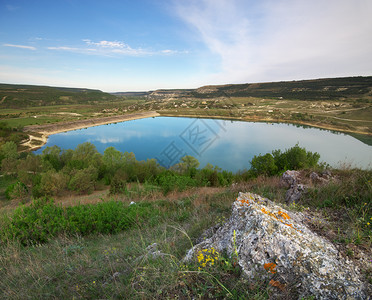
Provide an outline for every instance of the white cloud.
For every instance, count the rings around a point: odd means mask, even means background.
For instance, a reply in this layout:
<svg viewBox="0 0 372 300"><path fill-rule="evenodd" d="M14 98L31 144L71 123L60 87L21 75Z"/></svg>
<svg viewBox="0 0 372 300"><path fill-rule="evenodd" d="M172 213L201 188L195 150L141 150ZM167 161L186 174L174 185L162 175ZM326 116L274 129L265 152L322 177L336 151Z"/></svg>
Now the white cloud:
<svg viewBox="0 0 372 300"><path fill-rule="evenodd" d="M187 51L165 50L151 50L139 48L133 48L127 44L123 42L119 41L110 41L104 40L96 42L89 39L83 39L82 41L86 44L79 47L60 46L56 47L49 47L46 49L53 50L65 51L83 54L92 54L104 56L141 56L164 55L172 55L177 54L188 53ZM89 45L89 48L85 47Z"/></svg>
<svg viewBox="0 0 372 300"><path fill-rule="evenodd" d="M80 48L74 47L60 46L58 47L47 47L48 50L55 50L72 52L86 54L91 54L97 51L95 50L97 49L87 48Z"/></svg>
<svg viewBox="0 0 372 300"><path fill-rule="evenodd" d="M32 46L21 45L11 44L3 44L3 46L7 47L11 47L25 49L32 50L36 50L36 48Z"/></svg>
<svg viewBox="0 0 372 300"><path fill-rule="evenodd" d="M88 44L88 45L92 45L105 48L130 48L130 47L122 42L118 41L108 41L92 42L92 41L88 39L87 39L82 40Z"/></svg>
<svg viewBox="0 0 372 300"><path fill-rule="evenodd" d="M187 1L174 1L175 9L179 17L193 29L209 50L220 58L219 72L212 75L209 80L216 83L238 82L313 78L330 76L371 75L372 63L370 56L372 52L372 22L370 16L372 12L372 1L360 0L315 0L311 1L299 0L269 0L255 1L233 0L211 0Z"/></svg>

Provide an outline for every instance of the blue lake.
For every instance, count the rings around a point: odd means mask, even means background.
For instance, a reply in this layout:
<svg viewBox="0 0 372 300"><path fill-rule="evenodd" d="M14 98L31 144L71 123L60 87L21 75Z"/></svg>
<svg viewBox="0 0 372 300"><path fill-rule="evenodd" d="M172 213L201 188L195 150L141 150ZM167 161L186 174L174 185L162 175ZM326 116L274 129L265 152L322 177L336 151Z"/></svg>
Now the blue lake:
<svg viewBox="0 0 372 300"><path fill-rule="evenodd" d="M268 153L275 149L288 149L297 143L308 150L314 152L318 152L321 156L320 160L336 167L348 164L366 169L372 167L372 147L348 135L315 128L306 128L289 124L277 124L205 119L164 117L156 117L98 126L51 135L45 146L34 152L41 153L45 147L56 145L63 149L75 149L77 145L86 142L93 143L102 154L106 148L112 146L121 151L133 152L138 160L144 160L155 157L163 166L168 167L178 162L181 157L188 155L196 157L203 168L208 162L226 170L235 171L250 168L249 162L255 155Z"/></svg>

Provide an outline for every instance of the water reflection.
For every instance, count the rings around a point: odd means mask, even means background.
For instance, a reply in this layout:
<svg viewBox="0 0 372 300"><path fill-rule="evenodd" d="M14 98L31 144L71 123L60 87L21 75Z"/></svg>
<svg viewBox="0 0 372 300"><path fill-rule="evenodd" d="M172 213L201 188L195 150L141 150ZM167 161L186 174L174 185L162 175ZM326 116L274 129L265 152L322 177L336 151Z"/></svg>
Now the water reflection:
<svg viewBox="0 0 372 300"><path fill-rule="evenodd" d="M99 126L57 134L50 136L46 145L36 152L40 153L47 146L57 145L63 149L73 149L79 144L85 142L92 142L102 154L107 147L112 146L121 151L133 152L138 160L144 160L150 158L156 158L165 165L177 163L179 158L184 155L193 155L200 161L201 168L208 163L217 165L223 169L235 171L249 167L249 162L254 155L270 152L275 149L280 149L284 150L298 144L310 151L317 152L321 155L321 160L336 167L345 162L362 168L371 168L372 156L372 146L365 144L351 136L310 127L301 127L297 125L272 123L261 123L204 119L157 117Z"/></svg>

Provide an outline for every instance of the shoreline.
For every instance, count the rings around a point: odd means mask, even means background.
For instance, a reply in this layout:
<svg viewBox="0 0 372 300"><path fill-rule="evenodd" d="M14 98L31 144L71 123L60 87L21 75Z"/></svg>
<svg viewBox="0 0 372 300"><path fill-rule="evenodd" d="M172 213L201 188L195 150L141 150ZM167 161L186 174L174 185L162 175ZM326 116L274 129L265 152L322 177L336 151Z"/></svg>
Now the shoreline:
<svg viewBox="0 0 372 300"><path fill-rule="evenodd" d="M171 114L153 111L146 111L123 115L74 121L59 123L40 125L32 125L26 126L24 131L29 134L29 140L20 145L27 148L21 151L34 151L40 148L46 144L47 140L50 135L59 133L91 127L115 123L152 117L157 117L161 116L166 117L175 117L198 118L220 119L241 121L248 122L269 122L274 123L297 124L327 130L345 133L349 133L360 134L368 136L372 136L372 134L360 131L339 128L332 126L320 124L315 124L307 122L301 121L279 119L263 118L256 117L254 118L249 118L208 115ZM38 145L32 145L33 140L37 141ZM32 134L36 133L41 136L34 135Z"/></svg>
<svg viewBox="0 0 372 300"><path fill-rule="evenodd" d="M160 116L169 117L179 117L194 118L217 119L233 120L247 122L263 122L278 123L282 123L296 125L301 125L308 126L316 128L344 133L351 133L364 135L368 136L372 136L372 133L365 132L356 130L345 129L327 125L317 124L302 121L279 119L265 118L261 118L257 117L253 118L243 117L245 118L239 117L218 116L210 115L192 115L180 114L176 115L164 113L164 114L160 112Z"/></svg>
<svg viewBox="0 0 372 300"><path fill-rule="evenodd" d="M27 148L22 151L34 151L40 148L45 145L49 136L55 134L75 130L109 124L147 118L160 116L160 114L155 111L150 111L148 112L140 112L129 114L123 115L89 119L85 120L72 121L68 122L40 125L29 125L24 128L24 132L28 134L30 138L25 142L20 145ZM39 145L32 145L33 140L38 141ZM41 137L32 134L37 132Z"/></svg>

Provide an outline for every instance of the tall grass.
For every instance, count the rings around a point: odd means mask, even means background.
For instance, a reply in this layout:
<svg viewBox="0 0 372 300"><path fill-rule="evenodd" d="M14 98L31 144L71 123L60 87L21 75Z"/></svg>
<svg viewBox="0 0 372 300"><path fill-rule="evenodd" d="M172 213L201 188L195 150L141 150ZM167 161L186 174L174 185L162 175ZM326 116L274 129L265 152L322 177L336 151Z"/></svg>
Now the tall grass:
<svg viewBox="0 0 372 300"><path fill-rule="evenodd" d="M21 206L18 210L0 218L2 237L0 248L0 298L11 299L59 298L118 299L172 299L176 298L187 299L268 299L279 292L283 298L291 299L295 291L280 291L265 281L248 280L242 276L239 267L234 267L233 258L223 253L216 254L210 249L206 249L206 255L213 255L213 264L205 264L197 258L188 264L182 261L186 251L196 244L201 235L207 237L206 229L225 222L231 211L231 205L239 191L252 191L282 203L287 189L281 187L279 177L260 177L236 184L212 194L201 194L202 189L194 188L187 192L187 197L166 197L149 183L143 185L137 184L128 188L128 194L121 195L124 202L110 201L89 205L78 204L72 207L62 207L50 201L40 200L28 206ZM289 209L300 210L310 218L309 224L315 231L337 244L342 253L351 259L361 253L371 254L371 228L368 224L371 217L371 187L372 171L348 170L333 170L335 180L325 185L311 185L301 200ZM372 270L366 265L360 265L367 281L371 279ZM35 227L45 233L45 240L35 239ZM129 206L130 198L135 198L137 203ZM140 197L151 200L142 202ZM27 227L30 220L34 225Z"/></svg>

